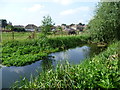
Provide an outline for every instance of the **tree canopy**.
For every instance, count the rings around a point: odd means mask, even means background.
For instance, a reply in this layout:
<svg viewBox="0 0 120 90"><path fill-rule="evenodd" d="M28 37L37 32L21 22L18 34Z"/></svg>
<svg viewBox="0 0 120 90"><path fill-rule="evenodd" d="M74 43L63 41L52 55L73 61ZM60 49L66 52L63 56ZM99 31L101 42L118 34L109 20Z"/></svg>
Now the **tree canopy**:
<svg viewBox="0 0 120 90"><path fill-rule="evenodd" d="M120 36L119 38L120 32L120 1L118 2L100 2L97 7L94 18L89 22L88 26L91 33L91 37L95 40L104 41L104 42L108 42L112 40L120 40Z"/></svg>
<svg viewBox="0 0 120 90"><path fill-rule="evenodd" d="M43 17L41 29L42 33L46 34L51 31L51 27L55 25L52 20L52 18L48 15L49 16L45 16Z"/></svg>
<svg viewBox="0 0 120 90"><path fill-rule="evenodd" d="M5 27L8 31L9 30L13 31L14 27L12 25L8 25Z"/></svg>

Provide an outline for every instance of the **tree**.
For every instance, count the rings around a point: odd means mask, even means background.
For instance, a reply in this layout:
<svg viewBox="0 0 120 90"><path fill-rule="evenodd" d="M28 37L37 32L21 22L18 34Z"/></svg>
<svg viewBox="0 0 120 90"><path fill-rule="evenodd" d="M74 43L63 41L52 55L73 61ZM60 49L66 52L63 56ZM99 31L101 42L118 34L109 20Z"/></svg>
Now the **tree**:
<svg viewBox="0 0 120 90"><path fill-rule="evenodd" d="M6 29L12 31L12 39L14 39L14 27L12 25L8 25L7 24Z"/></svg>
<svg viewBox="0 0 120 90"><path fill-rule="evenodd" d="M84 24L81 23L77 24L82 26Z"/></svg>
<svg viewBox="0 0 120 90"><path fill-rule="evenodd" d="M67 26L66 24L62 24L60 25Z"/></svg>
<svg viewBox="0 0 120 90"><path fill-rule="evenodd" d="M98 41L102 41L107 42L112 41L118 39L116 40L120 40L120 36L119 38L120 32L120 19L119 21L120 17L120 1L118 2L100 2L97 7L95 14L94 19L91 20L88 25L89 29L91 33L92 39L95 39L93 40L97 39Z"/></svg>
<svg viewBox="0 0 120 90"><path fill-rule="evenodd" d="M16 32L25 32L25 29L23 28L14 27L13 31L14 30Z"/></svg>
<svg viewBox="0 0 120 90"><path fill-rule="evenodd" d="M4 19L0 19L0 27L5 29L5 28L7 25L7 21Z"/></svg>
<svg viewBox="0 0 120 90"><path fill-rule="evenodd" d="M46 34L44 35L49 34L47 33L51 31L51 27L55 25L52 20L52 18L48 15L49 16L45 16L43 17L41 29L42 33Z"/></svg>
<svg viewBox="0 0 120 90"><path fill-rule="evenodd" d="M13 26L11 25L7 25L5 28L8 30L13 30Z"/></svg>

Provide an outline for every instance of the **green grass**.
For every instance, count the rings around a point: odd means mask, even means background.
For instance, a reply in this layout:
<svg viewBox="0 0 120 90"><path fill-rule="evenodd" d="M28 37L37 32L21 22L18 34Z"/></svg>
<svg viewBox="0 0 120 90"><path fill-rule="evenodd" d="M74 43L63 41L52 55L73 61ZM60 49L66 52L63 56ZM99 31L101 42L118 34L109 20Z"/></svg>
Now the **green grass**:
<svg viewBox="0 0 120 90"><path fill-rule="evenodd" d="M74 47L87 42L88 37L86 36L79 35L73 36L75 35L69 36L54 36L56 37L50 36L47 37L41 36L39 38L35 39L29 39L25 40L25 38L24 38L25 36L26 37L28 33L27 32L24 36L23 38L22 36L21 37L20 39L21 32L20 35L17 32L16 35L18 38L19 36L20 40L14 39L16 40L8 40L7 42L7 40L2 43L2 57L0 57L2 60L2 64L8 66L21 66L25 65L30 64L38 60L40 60L46 58L47 58L47 57L49 53L58 51L63 50L65 49ZM5 34L4 37L6 37Z"/></svg>
<svg viewBox="0 0 120 90"><path fill-rule="evenodd" d="M27 39L30 34L31 36L31 32L21 32L17 33L19 32L14 32L14 36L15 40L26 40ZM5 42L13 40L12 39L12 32L3 32L1 33L2 37L2 42Z"/></svg>
<svg viewBox="0 0 120 90"><path fill-rule="evenodd" d="M20 41L25 41L30 39L27 38L31 35L32 35L33 32L14 32L14 40ZM1 39L2 43L6 42L11 41L13 40L12 37L12 32L2 32L0 35L1 35ZM82 35L50 35L46 36L49 38L62 37L71 37L78 36L89 37L88 33L86 34L87 33L82 33ZM40 35L41 37L41 33L40 32L36 32L38 33L35 33L35 39L39 38Z"/></svg>
<svg viewBox="0 0 120 90"><path fill-rule="evenodd" d="M78 65L71 66L69 63L64 64L66 65L61 65L59 64L55 70L51 70L53 69L40 73L37 77L31 77L31 80L29 81L25 78L19 82L16 82L13 87L13 89L16 88L22 88L20 89L29 88L79 88L83 89L88 88L120 88L120 70L119 65L120 67L120 61L119 54L120 54L118 50L120 49L120 41L115 43L114 43L108 47L106 51L102 52L98 55L91 58Z"/></svg>

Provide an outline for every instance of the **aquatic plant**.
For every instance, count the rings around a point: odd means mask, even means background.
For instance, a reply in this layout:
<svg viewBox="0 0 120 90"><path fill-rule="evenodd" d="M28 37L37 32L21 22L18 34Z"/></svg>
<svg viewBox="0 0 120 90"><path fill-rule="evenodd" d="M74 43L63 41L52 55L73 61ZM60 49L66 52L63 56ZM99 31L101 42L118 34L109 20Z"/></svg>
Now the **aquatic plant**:
<svg viewBox="0 0 120 90"><path fill-rule="evenodd" d="M38 39L25 40L21 41L17 41L17 40L5 42L2 45L2 57L0 57L2 61L2 64L8 66L21 66L25 65L30 64L38 60L40 60L46 58L49 53L54 52L61 50L63 50L71 47L71 48L87 42L87 38L89 37L81 36L70 36L54 37L49 37L49 38L45 36L41 35Z"/></svg>
<svg viewBox="0 0 120 90"><path fill-rule="evenodd" d="M83 89L88 88L120 88L120 73L119 69L120 63L118 53L118 49L117 49L120 44L120 42L116 42L109 46L106 51L102 52L98 55L92 58L88 59L82 63L78 65L70 65L69 63L63 64L58 64L56 69L55 70L51 70L53 69L41 73L36 77L32 77L30 81L29 81L25 78L19 82L16 82L12 88L12 89L17 88L21 89L30 88L74 88L72 89L77 88Z"/></svg>

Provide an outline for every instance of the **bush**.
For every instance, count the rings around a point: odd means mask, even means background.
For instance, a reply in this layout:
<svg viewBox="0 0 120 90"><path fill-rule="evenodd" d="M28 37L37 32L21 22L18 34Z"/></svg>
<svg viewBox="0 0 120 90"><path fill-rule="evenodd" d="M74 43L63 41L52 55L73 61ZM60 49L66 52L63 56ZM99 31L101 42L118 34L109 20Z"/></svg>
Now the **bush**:
<svg viewBox="0 0 120 90"><path fill-rule="evenodd" d="M102 42L100 41L109 42L115 40L120 40L119 34L120 36L120 29L119 31L120 25L120 19L119 21L120 15L120 1L118 2L100 2L98 6L97 7L96 13L94 17L95 18L91 20L88 25L88 29L90 30L92 39L96 40Z"/></svg>
<svg viewBox="0 0 120 90"><path fill-rule="evenodd" d="M23 28L14 28L14 30L12 31L19 32L25 32L25 29Z"/></svg>

